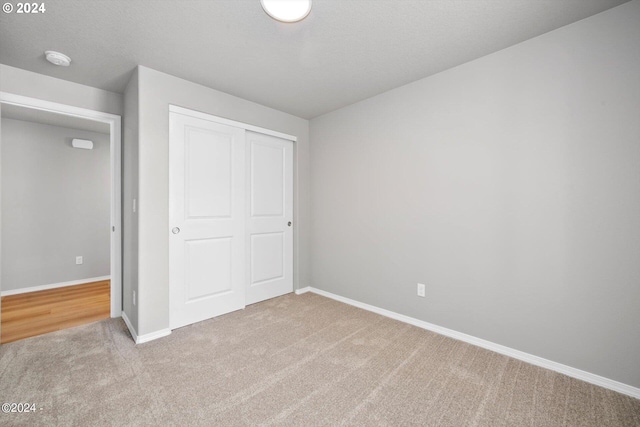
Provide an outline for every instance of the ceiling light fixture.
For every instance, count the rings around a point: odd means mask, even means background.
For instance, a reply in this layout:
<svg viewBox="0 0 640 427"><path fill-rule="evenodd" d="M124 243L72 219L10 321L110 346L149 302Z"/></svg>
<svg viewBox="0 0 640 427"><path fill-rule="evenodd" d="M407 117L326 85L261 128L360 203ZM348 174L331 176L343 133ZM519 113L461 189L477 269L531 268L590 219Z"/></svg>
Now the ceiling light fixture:
<svg viewBox="0 0 640 427"><path fill-rule="evenodd" d="M68 56L58 52L54 51L45 51L45 56L48 61L53 64L59 66L70 66L71 60Z"/></svg>
<svg viewBox="0 0 640 427"><path fill-rule="evenodd" d="M310 0L261 0L261 4L265 12L271 17L279 21L289 23L301 21L303 19L308 15L311 9L312 1Z"/></svg>

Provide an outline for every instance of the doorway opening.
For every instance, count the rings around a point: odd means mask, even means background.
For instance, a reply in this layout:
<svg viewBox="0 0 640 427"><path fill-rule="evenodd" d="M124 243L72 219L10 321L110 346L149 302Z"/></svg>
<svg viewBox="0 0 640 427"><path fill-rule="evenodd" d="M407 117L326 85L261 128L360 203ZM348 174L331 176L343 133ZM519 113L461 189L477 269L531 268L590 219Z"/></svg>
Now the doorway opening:
<svg viewBox="0 0 640 427"><path fill-rule="evenodd" d="M2 126L1 167L2 203L0 207L2 244L0 248L1 268L0 272L1 320L0 341L4 343L109 317L120 317L122 312L121 251L121 116L0 92Z"/></svg>

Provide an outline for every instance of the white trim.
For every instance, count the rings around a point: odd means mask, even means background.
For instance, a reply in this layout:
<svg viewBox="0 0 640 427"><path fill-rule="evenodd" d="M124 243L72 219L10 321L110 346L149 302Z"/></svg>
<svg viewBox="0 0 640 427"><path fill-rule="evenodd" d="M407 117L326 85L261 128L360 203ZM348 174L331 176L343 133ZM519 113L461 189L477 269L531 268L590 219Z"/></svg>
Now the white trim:
<svg viewBox="0 0 640 427"><path fill-rule="evenodd" d="M169 111L179 114L214 122L239 128L284 139L295 142L297 141L297 137L279 132L257 126L252 125L224 118L206 113L185 108L170 104L169 107Z"/></svg>
<svg viewBox="0 0 640 427"><path fill-rule="evenodd" d="M136 344L140 344L155 340L169 335L171 334L171 329L167 328L152 333L141 335L137 337Z"/></svg>
<svg viewBox="0 0 640 427"><path fill-rule="evenodd" d="M134 342L137 343L138 339L138 336L136 331L128 317L124 311L122 311L121 316L125 323L131 335Z"/></svg>
<svg viewBox="0 0 640 427"><path fill-rule="evenodd" d="M14 295L32 292L54 289L63 287L80 285L107 280L110 280L110 276L101 276L97 277L56 283L41 285L25 288L11 290L1 291L0 296L5 296Z"/></svg>
<svg viewBox="0 0 640 427"><path fill-rule="evenodd" d="M295 294L297 295L301 295L305 293L309 292L313 289L309 286L308 286L306 287L305 287L298 289L295 290Z"/></svg>
<svg viewBox="0 0 640 427"><path fill-rule="evenodd" d="M311 287L308 287L310 292L372 312L387 317L406 323L464 342L544 368L599 386L636 398L640 398L640 389L620 382L552 361L527 353L482 339L407 316L374 306Z"/></svg>
<svg viewBox="0 0 640 427"><path fill-rule="evenodd" d="M151 333L143 335L138 335L136 331L131 322L124 311L122 311L121 316L125 323L130 333L135 344L140 344L144 343L160 338L167 336L171 334L171 330L167 328Z"/></svg>
<svg viewBox="0 0 640 427"><path fill-rule="evenodd" d="M53 102L24 96L5 92L0 92L0 102L8 104L63 114L107 123L114 120L120 119L120 116L108 113Z"/></svg>
<svg viewBox="0 0 640 427"><path fill-rule="evenodd" d="M112 228L110 253L111 259L111 317L119 317L122 310L122 291L121 287L122 269L122 234L121 219L122 215L121 208L121 151L122 147L121 134L121 117L117 115L48 101L4 92L0 92L0 102L4 103L38 110L47 111L100 122L108 124L110 128L111 188L111 224Z"/></svg>

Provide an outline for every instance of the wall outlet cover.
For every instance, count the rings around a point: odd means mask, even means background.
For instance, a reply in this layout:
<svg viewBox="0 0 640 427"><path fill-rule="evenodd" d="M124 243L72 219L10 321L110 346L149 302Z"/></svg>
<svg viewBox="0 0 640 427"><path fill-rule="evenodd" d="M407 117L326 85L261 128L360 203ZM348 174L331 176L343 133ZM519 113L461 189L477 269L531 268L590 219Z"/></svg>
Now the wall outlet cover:
<svg viewBox="0 0 640 427"><path fill-rule="evenodd" d="M426 292L425 285L420 283L418 283L417 286L417 295L421 297L425 297Z"/></svg>
<svg viewBox="0 0 640 427"><path fill-rule="evenodd" d="M76 265L80 265L83 264L83 257L81 256L76 256Z"/></svg>

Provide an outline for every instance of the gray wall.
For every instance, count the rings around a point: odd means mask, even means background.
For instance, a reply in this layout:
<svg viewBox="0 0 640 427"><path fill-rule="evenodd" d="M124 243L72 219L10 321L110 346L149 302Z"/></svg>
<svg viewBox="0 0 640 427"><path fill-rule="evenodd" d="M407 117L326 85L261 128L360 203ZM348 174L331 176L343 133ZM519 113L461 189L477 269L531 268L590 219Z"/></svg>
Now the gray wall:
<svg viewBox="0 0 640 427"><path fill-rule="evenodd" d="M104 134L10 119L2 119L2 275L3 291L110 275L110 149L109 136ZM89 139L95 143L92 151L71 148L71 138ZM75 265L75 258L78 254L84 257L82 265Z"/></svg>
<svg viewBox="0 0 640 427"><path fill-rule="evenodd" d="M640 122L640 2L635 1L477 60L311 120L311 284L320 289L439 325L635 386L640 387ZM416 282L427 284L427 298L416 297Z"/></svg>
<svg viewBox="0 0 640 427"><path fill-rule="evenodd" d="M124 100L123 143L123 270L123 310L135 330L138 331L138 312L133 302L133 292L138 293L138 223L137 208L133 213L133 200L138 198L138 161L139 107L138 103L139 97L138 70L136 69L125 89Z"/></svg>
<svg viewBox="0 0 640 427"><path fill-rule="evenodd" d="M169 327L168 239L169 235L168 210L168 184L169 104L176 105L297 136L299 141L295 144L294 194L294 286L301 287L309 283L308 233L309 155L308 121L297 117L141 66L138 70L139 98L139 118L138 165L139 181L138 220L139 224L138 289L138 334L143 335L153 333Z"/></svg>
<svg viewBox="0 0 640 427"><path fill-rule="evenodd" d="M0 63L0 91L59 103L84 108L120 115L123 113L123 98L121 94L110 92L95 88L70 82L9 66ZM5 287L0 279L0 291ZM0 137L0 146L2 141Z"/></svg>
<svg viewBox="0 0 640 427"><path fill-rule="evenodd" d="M0 91L49 101L118 115L122 115L123 109L123 98L121 94L116 93L51 77L9 66L0 63Z"/></svg>

